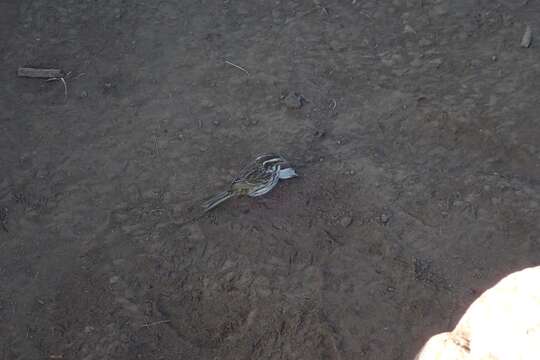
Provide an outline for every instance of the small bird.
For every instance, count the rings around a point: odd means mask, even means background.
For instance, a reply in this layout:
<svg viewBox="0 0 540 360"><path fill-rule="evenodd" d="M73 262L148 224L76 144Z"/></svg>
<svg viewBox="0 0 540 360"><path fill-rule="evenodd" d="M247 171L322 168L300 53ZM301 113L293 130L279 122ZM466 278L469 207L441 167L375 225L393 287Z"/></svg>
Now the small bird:
<svg viewBox="0 0 540 360"><path fill-rule="evenodd" d="M203 211L207 212L228 199L238 196L245 196L256 197L264 195L273 189L277 184L280 179L289 179L297 176L297 174L288 161L280 155L273 153L260 155L253 161L241 170L240 174L231 183L228 190L219 193L207 199L202 205Z"/></svg>

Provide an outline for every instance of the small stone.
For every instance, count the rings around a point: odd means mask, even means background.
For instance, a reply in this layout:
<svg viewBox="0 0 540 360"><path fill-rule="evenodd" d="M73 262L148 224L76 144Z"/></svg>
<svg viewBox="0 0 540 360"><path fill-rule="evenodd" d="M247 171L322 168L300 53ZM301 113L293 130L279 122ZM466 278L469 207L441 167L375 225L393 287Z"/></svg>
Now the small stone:
<svg viewBox="0 0 540 360"><path fill-rule="evenodd" d="M36 178L38 178L42 179L47 177L49 173L47 169L43 168L41 168L37 170L36 174Z"/></svg>
<svg viewBox="0 0 540 360"><path fill-rule="evenodd" d="M439 58L435 58L437 59L434 59L430 61L429 60L429 64L434 65L432 66L438 67L443 63L443 59Z"/></svg>
<svg viewBox="0 0 540 360"><path fill-rule="evenodd" d="M118 266L120 266L126 262L125 259L120 258L118 259L113 260L113 265Z"/></svg>
<svg viewBox="0 0 540 360"><path fill-rule="evenodd" d="M104 87L108 89L112 87L112 83L108 82L107 81L104 85Z"/></svg>
<svg viewBox="0 0 540 360"><path fill-rule="evenodd" d="M81 98L86 98L88 95L87 91L83 90L80 95Z"/></svg>
<svg viewBox="0 0 540 360"><path fill-rule="evenodd" d="M382 224L387 224L389 222L390 218L390 216L386 214L381 214L380 216L380 220Z"/></svg>
<svg viewBox="0 0 540 360"><path fill-rule="evenodd" d="M496 60L497 62L497 58L498 59L496 55L493 55L491 58L491 60L495 62Z"/></svg>
<svg viewBox="0 0 540 360"><path fill-rule="evenodd" d="M430 15L438 16L442 16L447 14L448 12L448 4L444 3L443 4L435 5L430 12L432 14Z"/></svg>
<svg viewBox="0 0 540 360"><path fill-rule="evenodd" d="M423 47L429 46L432 45L432 41L428 40L430 39L423 38L419 41L419 45Z"/></svg>
<svg viewBox="0 0 540 360"><path fill-rule="evenodd" d="M346 216L340 219L340 223L343 227L347 228L346 227L350 226L353 220L352 217L348 216Z"/></svg>
<svg viewBox="0 0 540 360"><path fill-rule="evenodd" d="M314 133L314 135L315 137L320 138L324 137L326 133L325 132L324 130L316 130Z"/></svg>
<svg viewBox="0 0 540 360"><path fill-rule="evenodd" d="M410 65L414 67L420 67L423 63L421 59L420 58L416 58L411 61Z"/></svg>
<svg viewBox="0 0 540 360"><path fill-rule="evenodd" d="M86 332L87 334L92 332L95 328L91 326L85 326L84 330L85 334Z"/></svg>
<svg viewBox="0 0 540 360"><path fill-rule="evenodd" d="M521 41L520 46L524 48L529 48L531 44L532 40L532 30L530 26L528 25L527 25Z"/></svg>
<svg viewBox="0 0 540 360"><path fill-rule="evenodd" d="M404 31L406 33L416 33L416 32L412 26L411 26L407 24L406 26L405 24Z"/></svg>
<svg viewBox="0 0 540 360"><path fill-rule="evenodd" d="M214 126L219 126L220 125L220 121L216 120L214 120L213 123Z"/></svg>
<svg viewBox="0 0 540 360"><path fill-rule="evenodd" d="M457 200L453 202L453 206L458 207L460 207L464 205L464 202L460 200Z"/></svg>
<svg viewBox="0 0 540 360"><path fill-rule="evenodd" d="M234 279L236 275L235 272L231 272L227 273L224 277L224 281L227 282L232 282Z"/></svg>
<svg viewBox="0 0 540 360"><path fill-rule="evenodd" d="M202 99L201 102L202 107L211 108L212 108L214 104L213 103L213 102L207 99Z"/></svg>
<svg viewBox="0 0 540 360"><path fill-rule="evenodd" d="M110 284L114 284L118 282L120 279L120 277L115 275L116 276L112 276L109 280Z"/></svg>
<svg viewBox="0 0 540 360"><path fill-rule="evenodd" d="M284 99L284 103L288 109L299 109L303 106L304 100L302 96L297 93L293 92L294 93L289 93Z"/></svg>

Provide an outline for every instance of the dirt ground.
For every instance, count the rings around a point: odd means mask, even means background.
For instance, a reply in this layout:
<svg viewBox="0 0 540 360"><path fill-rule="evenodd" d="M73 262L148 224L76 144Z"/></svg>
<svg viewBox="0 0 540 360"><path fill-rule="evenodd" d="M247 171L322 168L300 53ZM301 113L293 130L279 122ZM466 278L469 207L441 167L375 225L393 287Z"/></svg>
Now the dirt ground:
<svg viewBox="0 0 540 360"><path fill-rule="evenodd" d="M300 0L292 1L234 0L166 1L118 0L4 0L0 2L0 222L0 359L411 359L430 335L452 328L468 306L480 293L510 272L540 263L540 2L520 0ZM182 226L188 207L226 186L238 170L256 154L276 150L289 157L301 177L283 182L262 198L232 200L194 223ZM67 98L61 82L16 77L18 66L60 67L66 72ZM533 46L523 49L519 44L528 23L533 31Z"/></svg>

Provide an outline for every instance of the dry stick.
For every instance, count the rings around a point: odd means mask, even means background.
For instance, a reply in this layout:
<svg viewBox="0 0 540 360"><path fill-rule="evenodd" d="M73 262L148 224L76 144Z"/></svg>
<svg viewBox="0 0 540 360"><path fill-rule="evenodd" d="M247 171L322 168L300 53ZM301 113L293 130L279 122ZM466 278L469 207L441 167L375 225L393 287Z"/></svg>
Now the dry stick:
<svg viewBox="0 0 540 360"><path fill-rule="evenodd" d="M151 323L147 323L141 326L142 327L148 327L157 325L165 323L168 323L172 320L162 320L160 321L153 322Z"/></svg>
<svg viewBox="0 0 540 360"><path fill-rule="evenodd" d="M374 20L372 16L362 11L358 11L358 13L364 16L370 20L372 21Z"/></svg>
<svg viewBox="0 0 540 360"><path fill-rule="evenodd" d="M44 78L48 79L53 78L59 78L63 77L62 70L58 69L50 69L36 68L24 67L20 67L17 71L17 76L21 77L38 78Z"/></svg>
<svg viewBox="0 0 540 360"><path fill-rule="evenodd" d="M319 5L299 15L289 19L285 21L285 25L287 25L292 22L303 17L308 15L321 8Z"/></svg>
<svg viewBox="0 0 540 360"><path fill-rule="evenodd" d="M225 63L226 63L241 70L242 71L244 71L248 76L249 74L249 72L244 68L231 62L226 60Z"/></svg>

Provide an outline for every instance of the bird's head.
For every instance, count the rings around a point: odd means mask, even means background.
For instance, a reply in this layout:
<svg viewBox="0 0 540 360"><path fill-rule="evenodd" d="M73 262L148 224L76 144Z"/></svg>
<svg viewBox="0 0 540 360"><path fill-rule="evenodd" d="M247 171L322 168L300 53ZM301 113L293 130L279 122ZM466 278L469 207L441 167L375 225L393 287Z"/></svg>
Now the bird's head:
<svg viewBox="0 0 540 360"><path fill-rule="evenodd" d="M278 154L273 153L271 154L267 154L261 155L255 160L261 163L263 167L272 172L279 171L279 175L280 179L287 179L292 178L297 176L297 174L291 165L289 161L282 156Z"/></svg>

